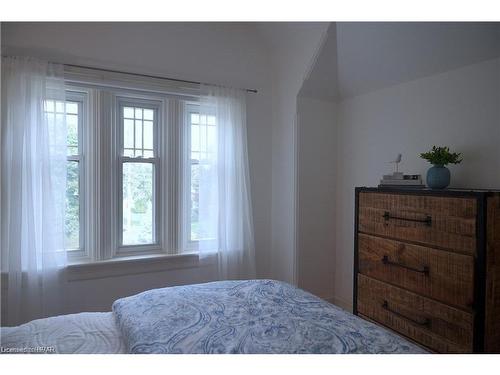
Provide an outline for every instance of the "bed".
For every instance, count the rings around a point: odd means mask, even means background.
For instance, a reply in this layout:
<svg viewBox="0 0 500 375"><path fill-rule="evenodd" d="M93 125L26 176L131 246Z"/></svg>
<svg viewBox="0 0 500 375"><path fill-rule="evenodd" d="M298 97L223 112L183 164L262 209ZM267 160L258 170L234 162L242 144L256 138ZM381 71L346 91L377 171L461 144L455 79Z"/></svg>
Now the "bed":
<svg viewBox="0 0 500 375"><path fill-rule="evenodd" d="M160 353L399 353L426 353L423 349L381 327L359 318L309 293L285 283L274 280L245 280L241 281L222 281L200 284L155 289L114 301L112 312L71 314L36 320L17 327L3 327L0 335L2 350L20 351L24 348L49 347L52 353L135 353L139 354Z"/></svg>
<svg viewBox="0 0 500 375"><path fill-rule="evenodd" d="M86 312L77 314L64 315L35 320L17 327L2 327L0 335L1 345L5 353L31 353L34 349L39 353L53 353L68 354L72 353L103 354L109 354L126 353L125 344L116 323L112 312Z"/></svg>

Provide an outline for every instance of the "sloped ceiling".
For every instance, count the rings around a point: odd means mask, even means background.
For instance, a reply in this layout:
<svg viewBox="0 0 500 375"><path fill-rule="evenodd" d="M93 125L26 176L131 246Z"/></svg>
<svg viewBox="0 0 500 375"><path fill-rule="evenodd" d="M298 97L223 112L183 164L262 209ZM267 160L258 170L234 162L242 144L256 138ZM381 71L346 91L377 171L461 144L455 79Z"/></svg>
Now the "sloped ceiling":
<svg viewBox="0 0 500 375"><path fill-rule="evenodd" d="M490 59L500 57L500 23L452 22L422 22L418 23L406 22L350 22L348 23L332 23L329 28L327 37L320 52L317 56L314 65L300 90L302 95L331 100L350 97L458 68ZM266 35L267 40L276 40L276 35ZM288 23L287 28L294 27Z"/></svg>
<svg viewBox="0 0 500 375"><path fill-rule="evenodd" d="M267 50L272 66L273 75L283 77L289 83L295 80L298 92L305 78L311 70L316 59L320 43L325 39L324 37L331 23L325 22L259 22L255 24L256 31Z"/></svg>
<svg viewBox="0 0 500 375"><path fill-rule="evenodd" d="M348 97L447 71L500 56L500 23L337 23L338 71L339 92L342 97Z"/></svg>
<svg viewBox="0 0 500 375"><path fill-rule="evenodd" d="M332 23L329 27L325 38L311 70L305 80L299 93L300 96L309 97L326 100L334 100L338 97L337 66L337 47L336 24Z"/></svg>

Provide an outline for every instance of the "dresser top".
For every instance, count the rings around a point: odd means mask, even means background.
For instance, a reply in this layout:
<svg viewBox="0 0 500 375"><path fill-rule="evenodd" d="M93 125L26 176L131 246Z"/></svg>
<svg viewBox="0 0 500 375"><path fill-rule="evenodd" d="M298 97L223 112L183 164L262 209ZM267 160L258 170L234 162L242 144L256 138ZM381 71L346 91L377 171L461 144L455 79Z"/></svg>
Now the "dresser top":
<svg viewBox="0 0 500 375"><path fill-rule="evenodd" d="M382 187L356 187L355 190L356 192L365 191L370 192L393 193L404 194L427 195L450 196L480 196L489 195L500 194L500 190L494 189L471 189L453 188L441 189L419 188Z"/></svg>

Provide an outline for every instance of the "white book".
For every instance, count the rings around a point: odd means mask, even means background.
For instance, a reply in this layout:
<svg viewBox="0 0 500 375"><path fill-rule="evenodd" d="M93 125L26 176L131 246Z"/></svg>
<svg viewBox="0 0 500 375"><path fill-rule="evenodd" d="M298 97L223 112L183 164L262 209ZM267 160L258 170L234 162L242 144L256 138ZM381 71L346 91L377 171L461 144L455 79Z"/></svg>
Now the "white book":
<svg viewBox="0 0 500 375"><path fill-rule="evenodd" d="M403 180L404 178L404 174L401 172L394 172L393 174L387 175L383 175L383 179L386 180Z"/></svg>
<svg viewBox="0 0 500 375"><path fill-rule="evenodd" d="M420 180L381 180L380 183L382 185L421 185L422 183L423 182L419 179Z"/></svg>

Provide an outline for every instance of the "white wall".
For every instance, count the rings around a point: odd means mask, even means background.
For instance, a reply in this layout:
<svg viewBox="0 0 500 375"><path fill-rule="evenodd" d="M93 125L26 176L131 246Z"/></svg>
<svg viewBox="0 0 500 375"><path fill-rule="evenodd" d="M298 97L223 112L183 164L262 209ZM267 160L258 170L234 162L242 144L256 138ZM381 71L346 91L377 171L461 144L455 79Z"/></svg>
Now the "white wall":
<svg viewBox="0 0 500 375"><path fill-rule="evenodd" d="M297 215L297 250L298 272L297 279L299 287L330 301L335 302L333 292L335 264L335 254L333 250L335 246L335 199L336 145L336 106L334 102L299 96L298 102L297 137L298 186Z"/></svg>
<svg viewBox="0 0 500 375"><path fill-rule="evenodd" d="M258 276L295 282L295 185L296 147L295 126L297 95L310 68L328 27L329 23L265 23L259 25L240 23L2 23L2 53L31 55L59 62L102 67L240 87L256 88L260 93L248 95L247 110L250 171L253 205ZM68 283L68 311L91 310L107 310L116 298L154 287L212 280L215 276L213 265L135 275L102 278L93 280L76 280Z"/></svg>
<svg viewBox="0 0 500 375"><path fill-rule="evenodd" d="M1 23L2 53L31 55L59 62L95 66L141 73L153 74L243 88L254 88L259 90L258 94L247 94L248 145L254 220L258 277L270 277L271 219L271 105L270 64L267 53L252 26L244 23L237 24L227 23ZM214 266L202 268L196 267L130 276L125 276L87 281L74 281L68 284L71 311L108 309L116 297L132 294L149 288L181 283L192 283L215 278Z"/></svg>
<svg viewBox="0 0 500 375"><path fill-rule="evenodd" d="M429 165L417 155L428 150L433 145L447 145L452 149L463 153L464 159L462 164L450 167L452 174L451 187L478 188L500 188L500 59L495 59L390 87L341 101L338 105L336 203L337 211L336 222L337 234L335 256L335 273L334 292L336 300L346 307L352 304L353 240L354 214L354 186L376 186L382 174L391 172L391 166L385 162L394 158L397 153L403 153L402 170L406 173L425 175Z"/></svg>
<svg viewBox="0 0 500 375"><path fill-rule="evenodd" d="M338 97L337 86L337 25L332 23L328 27L319 50L316 55L311 69L301 86L297 103L297 177L297 205L296 209L297 255L297 286L336 304L333 292L333 286L335 267L335 209L336 153L336 104L334 100Z"/></svg>
<svg viewBox="0 0 500 375"><path fill-rule="evenodd" d="M273 278L296 284L295 239L296 234L295 227L296 192L295 185L296 149L295 122L297 111L297 96L304 80L308 74L318 52L329 24L325 23L271 23L258 26L267 40L269 53L272 57L272 103L273 107L272 150L272 207L271 274Z"/></svg>
<svg viewBox="0 0 500 375"><path fill-rule="evenodd" d="M293 282L323 297L330 298L343 307L349 307L352 301L354 186L376 186L382 174L391 171L387 162L399 152L403 153L402 169L406 172L424 174L428 166L417 155L433 146L444 144L464 153L464 163L452 167L452 187L500 187L500 59L492 60L341 100L337 103L297 97L315 61L329 27L328 23L273 23L257 25L241 24L200 23L96 24L35 23L31 24L3 23L1 32L3 52L34 55L68 63L89 65L182 78L239 87L258 88L258 95L248 95L248 135L258 275ZM115 298L159 286L212 280L215 274L213 264L144 274L68 282L69 311L90 310L107 310ZM336 163L322 185L310 182L322 176L319 164L314 164L316 157ZM294 248L297 238L299 251L297 276ZM329 207L335 207L335 217L330 216ZM319 215L325 220L315 223ZM264 49L262 39L269 43Z"/></svg>
<svg viewBox="0 0 500 375"><path fill-rule="evenodd" d="M68 281L65 288L64 310L60 313L75 313L85 311L110 311L112 303L117 299L138 293L149 289L180 285L213 281L217 279L216 269L212 263L204 265L200 264L189 266L177 266L167 270L155 272L148 271L143 273L137 273L131 272L125 275L117 275L112 277L82 278L72 280L71 271L67 272Z"/></svg>

